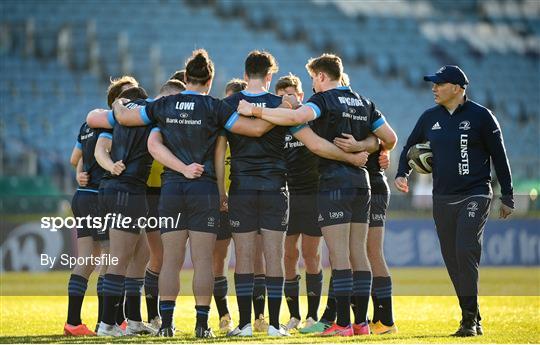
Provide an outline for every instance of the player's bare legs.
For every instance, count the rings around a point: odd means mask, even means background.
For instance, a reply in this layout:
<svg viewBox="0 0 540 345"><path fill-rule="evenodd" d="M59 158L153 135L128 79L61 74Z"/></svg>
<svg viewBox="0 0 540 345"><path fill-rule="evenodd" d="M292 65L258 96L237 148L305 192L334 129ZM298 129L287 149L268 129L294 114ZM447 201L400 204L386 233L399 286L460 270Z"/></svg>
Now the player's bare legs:
<svg viewBox="0 0 540 345"><path fill-rule="evenodd" d="M295 234L286 236L284 244L284 261L285 279L290 280L295 279L299 273L298 270L298 264L300 253L298 246L298 240L301 234Z"/></svg>
<svg viewBox="0 0 540 345"><path fill-rule="evenodd" d="M163 263L159 277L159 290L161 294L160 303L160 310L162 321L161 329L174 328L173 319L173 313L176 300L180 290L180 279L179 275L185 259L186 245L189 231L185 230L174 231L166 232L161 235L163 246Z"/></svg>
<svg viewBox="0 0 540 345"><path fill-rule="evenodd" d="M189 235L191 254L191 259L193 263L194 270L193 283L193 291L195 296L196 304L197 305L209 306L211 301L212 291L213 293L214 275L213 271L211 268L213 261L213 251L207 248L213 248L215 242L216 234L194 231L189 231Z"/></svg>

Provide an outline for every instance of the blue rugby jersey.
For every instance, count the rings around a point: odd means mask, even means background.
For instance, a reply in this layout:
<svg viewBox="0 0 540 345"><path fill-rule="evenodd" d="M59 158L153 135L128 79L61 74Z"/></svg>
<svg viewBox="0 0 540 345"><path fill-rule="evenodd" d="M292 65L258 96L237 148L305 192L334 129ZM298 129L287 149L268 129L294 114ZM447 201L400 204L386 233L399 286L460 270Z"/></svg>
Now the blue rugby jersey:
<svg viewBox="0 0 540 345"><path fill-rule="evenodd" d="M314 94L305 105L311 107L315 114L315 120L309 123L316 134L331 142L337 137L341 137L343 133L352 134L357 141L363 140L385 123L384 117L370 100L352 91L350 87L343 86ZM367 167L356 167L344 162L319 158L320 190L338 188L370 188ZM300 130L304 125L294 127L293 132Z"/></svg>
<svg viewBox="0 0 540 345"><path fill-rule="evenodd" d="M279 190L285 186L285 175L287 170L284 151L285 137L288 132L288 127L276 126L259 138L245 136L227 132L227 138L230 144L231 160L231 171L230 176L231 184L231 188L247 190ZM244 90L226 98L223 100L236 110L240 100L243 99L260 107L276 108L281 104L282 98L268 92L263 92L255 94L250 93Z"/></svg>
<svg viewBox="0 0 540 345"><path fill-rule="evenodd" d="M94 153L97 140L101 133L111 133L110 129L93 128L89 127L85 121L80 128L77 138L76 147L82 150L83 171L89 174L89 181L87 185L78 189L88 189L97 190L101 180L106 171L97 163Z"/></svg>
<svg viewBox="0 0 540 345"><path fill-rule="evenodd" d="M231 128L233 124L233 118L237 116L235 109L219 99L192 91L187 90L177 94L161 98L148 104L140 110L141 117L146 124L154 123L161 132L165 146L180 160L185 164L198 163L204 165L204 172L198 180L203 181L215 181L214 155L216 140L221 128ZM183 182L190 181L180 173L165 167L163 175L163 181L172 179Z"/></svg>
<svg viewBox="0 0 540 345"><path fill-rule="evenodd" d="M503 202L509 206L513 207L513 191L511 173L505 150L501 129L497 120L490 110L466 98L464 104L459 106L451 115L443 106L438 105L427 110L420 117L409 137L401 153L398 170L396 177L406 177L412 172L407 162L407 153L410 147L418 143L429 141L433 152L433 196L457 196L488 195L492 193L490 182L491 178L490 157L493 162L500 185Z"/></svg>
<svg viewBox="0 0 540 345"><path fill-rule="evenodd" d="M126 168L120 176L112 175L107 171L104 177L108 180L124 182L128 182L138 186L145 187L150 171L153 159L148 151L147 144L148 137L151 130L151 126L144 126L130 127L120 125L116 120L112 111L108 115L109 124L113 127L112 134L108 133L101 133L99 137L105 137L112 139L112 143L110 155L113 162L122 160ZM151 104L146 100L141 99L130 102L125 105L129 108L146 106L144 105Z"/></svg>

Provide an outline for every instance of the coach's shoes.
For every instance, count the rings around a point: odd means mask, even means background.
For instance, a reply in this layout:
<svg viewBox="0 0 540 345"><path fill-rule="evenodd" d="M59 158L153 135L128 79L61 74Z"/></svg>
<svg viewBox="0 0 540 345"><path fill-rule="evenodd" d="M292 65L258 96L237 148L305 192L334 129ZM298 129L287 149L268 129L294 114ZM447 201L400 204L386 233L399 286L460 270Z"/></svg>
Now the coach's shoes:
<svg viewBox="0 0 540 345"><path fill-rule="evenodd" d="M354 335L368 335L370 334L370 330L368 322L362 322L364 323L357 324L353 324L352 326Z"/></svg>
<svg viewBox="0 0 540 345"><path fill-rule="evenodd" d="M394 322L394 324L390 326L385 325L380 321L375 322L377 323L372 323L370 327L371 333L374 334L378 335L389 334L394 334L398 333L398 329Z"/></svg>
<svg viewBox="0 0 540 345"><path fill-rule="evenodd" d="M477 335L483 335L483 330L480 320L476 320L476 331Z"/></svg>
<svg viewBox="0 0 540 345"><path fill-rule="evenodd" d="M255 321L253 326L253 330L256 332L267 332L269 325L266 321L263 314L260 314L256 320Z"/></svg>
<svg viewBox="0 0 540 345"><path fill-rule="evenodd" d="M172 327L168 327L164 328L160 328L157 334L158 337L174 337L175 333L175 329Z"/></svg>
<svg viewBox="0 0 540 345"><path fill-rule="evenodd" d="M291 318L288 322L285 327L288 331L295 329L297 329L301 322L300 320L294 317L291 317Z"/></svg>
<svg viewBox="0 0 540 345"><path fill-rule="evenodd" d="M228 338L229 337L236 336L245 337L249 337L253 336L253 332L251 324L247 324L241 329L238 327L234 328L233 330L227 333Z"/></svg>
<svg viewBox="0 0 540 345"><path fill-rule="evenodd" d="M101 322L98 329L97 336L105 336L120 337L126 335L123 331L119 326L115 325L109 325L103 322Z"/></svg>
<svg viewBox="0 0 540 345"><path fill-rule="evenodd" d="M333 324L333 325L320 334L323 336L353 336L354 332L353 328L350 324L347 326L343 327L336 324Z"/></svg>
<svg viewBox="0 0 540 345"><path fill-rule="evenodd" d="M477 334L476 327L477 323L476 318L476 314L471 312L463 311L459 329L451 336L461 337L465 337L476 336Z"/></svg>
<svg viewBox="0 0 540 345"><path fill-rule="evenodd" d="M229 314L226 314L220 318L219 327L220 331L226 333L227 333L233 330L234 328L234 326L231 318Z"/></svg>
<svg viewBox="0 0 540 345"><path fill-rule="evenodd" d="M322 333L323 332L332 326L332 324L326 322L320 321L318 321L313 324L309 325L310 326L306 325L299 331L301 334ZM307 325L307 321L306 319L306 323ZM309 317L308 320L310 319Z"/></svg>
<svg viewBox="0 0 540 345"><path fill-rule="evenodd" d="M156 329L151 326L146 324L141 321L135 321L129 320L126 329L126 335L130 336L141 335L153 335L157 334L158 329Z"/></svg>
<svg viewBox="0 0 540 345"><path fill-rule="evenodd" d="M93 331L88 329L88 327L84 324L82 324L75 326L65 323L64 328L64 335L69 336L96 336L96 333Z"/></svg>
<svg viewBox="0 0 540 345"><path fill-rule="evenodd" d="M269 325L267 333L267 335L273 337L277 337L290 336L290 334L284 325L280 325L278 329L271 325Z"/></svg>

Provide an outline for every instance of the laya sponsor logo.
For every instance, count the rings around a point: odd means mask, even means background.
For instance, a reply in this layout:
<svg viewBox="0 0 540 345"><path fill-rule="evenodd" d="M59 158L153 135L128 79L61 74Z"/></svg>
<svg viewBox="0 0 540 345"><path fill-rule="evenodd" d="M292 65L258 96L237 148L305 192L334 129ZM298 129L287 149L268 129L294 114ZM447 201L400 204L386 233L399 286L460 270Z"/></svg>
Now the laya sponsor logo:
<svg viewBox="0 0 540 345"><path fill-rule="evenodd" d="M344 212L342 211L338 211L334 212L329 212L329 218L332 219L340 219L344 217Z"/></svg>

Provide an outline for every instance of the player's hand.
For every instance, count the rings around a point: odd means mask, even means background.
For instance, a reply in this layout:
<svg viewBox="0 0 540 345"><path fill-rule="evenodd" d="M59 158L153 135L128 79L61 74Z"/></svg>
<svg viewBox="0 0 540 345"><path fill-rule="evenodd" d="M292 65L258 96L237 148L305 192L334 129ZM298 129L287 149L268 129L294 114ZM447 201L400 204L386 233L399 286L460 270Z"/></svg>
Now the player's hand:
<svg viewBox="0 0 540 345"><path fill-rule="evenodd" d="M300 104L296 95L283 95L282 98L282 104L284 108L295 109L297 109L298 108Z"/></svg>
<svg viewBox="0 0 540 345"><path fill-rule="evenodd" d="M362 151L358 141L356 141L354 137L351 134L343 133L342 134L345 138L336 137L333 141L334 144L344 151L349 153L354 152Z"/></svg>
<svg viewBox="0 0 540 345"><path fill-rule="evenodd" d="M183 172L182 170L181 172L186 178L191 179L195 179L201 177L204 171L204 165L203 165L196 163L191 163L190 165L186 166L186 167Z"/></svg>
<svg viewBox="0 0 540 345"><path fill-rule="evenodd" d="M240 100L237 110L239 114L246 116L252 116L252 114L253 104L250 103L244 100Z"/></svg>
<svg viewBox="0 0 540 345"><path fill-rule="evenodd" d="M117 176L121 174L125 169L125 166L122 160L118 160L120 161L115 162L111 168L110 173Z"/></svg>
<svg viewBox="0 0 540 345"><path fill-rule="evenodd" d="M115 104L118 105L124 106L124 104L126 104L131 101L130 100L126 98L116 98L114 102L112 104L113 108Z"/></svg>
<svg viewBox="0 0 540 345"><path fill-rule="evenodd" d="M380 166L383 170L387 170L389 168L390 164L390 152L386 150L381 150L379 155L379 159L378 161Z"/></svg>
<svg viewBox="0 0 540 345"><path fill-rule="evenodd" d="M501 203L499 210L499 219L507 219L507 218L513 211L513 209L503 203Z"/></svg>
<svg viewBox="0 0 540 345"><path fill-rule="evenodd" d="M398 190L404 193L408 193L409 192L408 179L405 177L397 177L394 182L395 185Z"/></svg>
<svg viewBox="0 0 540 345"><path fill-rule="evenodd" d="M81 172L77 173L76 179L79 186L83 187L87 186L87 185L89 181L89 174L86 172Z"/></svg>
<svg viewBox="0 0 540 345"><path fill-rule="evenodd" d="M350 163L358 167L364 167L368 159L369 154L367 152L363 151L363 152L356 153L352 155L352 159L351 159Z"/></svg>
<svg viewBox="0 0 540 345"><path fill-rule="evenodd" d="M228 212L228 196L225 194L221 195L220 196L220 212Z"/></svg>

